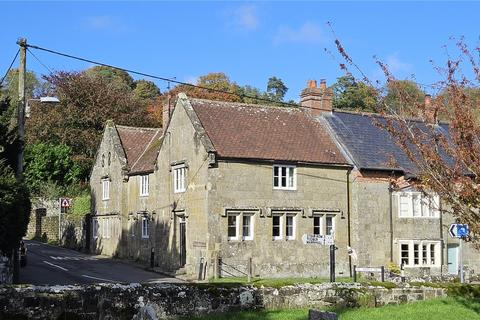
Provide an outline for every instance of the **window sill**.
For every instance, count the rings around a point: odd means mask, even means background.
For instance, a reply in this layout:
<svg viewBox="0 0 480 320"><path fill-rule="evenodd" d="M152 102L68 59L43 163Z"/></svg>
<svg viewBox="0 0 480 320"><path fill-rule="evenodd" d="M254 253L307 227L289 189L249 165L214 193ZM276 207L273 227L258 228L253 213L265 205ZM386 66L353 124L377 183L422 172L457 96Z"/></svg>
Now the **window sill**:
<svg viewBox="0 0 480 320"><path fill-rule="evenodd" d="M273 187L273 190L280 191L297 191L297 188L285 188Z"/></svg>
<svg viewBox="0 0 480 320"><path fill-rule="evenodd" d="M273 237L272 240L275 241L279 241L283 240L283 237L275 237L277 238Z"/></svg>
<svg viewBox="0 0 480 320"><path fill-rule="evenodd" d="M173 192L175 194L183 193L187 191L185 190L178 190Z"/></svg>
<svg viewBox="0 0 480 320"><path fill-rule="evenodd" d="M400 216L397 218L402 219L440 219L440 217L436 216L438 217L425 217L419 216L421 217L404 216Z"/></svg>
<svg viewBox="0 0 480 320"><path fill-rule="evenodd" d="M142 239L149 239L149 236L142 236Z"/></svg>
<svg viewBox="0 0 480 320"><path fill-rule="evenodd" d="M140 198L145 198L149 196L150 195L146 194L144 195L140 195Z"/></svg>

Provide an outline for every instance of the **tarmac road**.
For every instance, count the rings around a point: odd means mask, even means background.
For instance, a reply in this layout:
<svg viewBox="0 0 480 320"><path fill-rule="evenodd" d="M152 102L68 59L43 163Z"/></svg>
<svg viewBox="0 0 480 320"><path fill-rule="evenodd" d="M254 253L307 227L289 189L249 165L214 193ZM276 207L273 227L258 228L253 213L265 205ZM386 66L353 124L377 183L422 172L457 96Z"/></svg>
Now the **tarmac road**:
<svg viewBox="0 0 480 320"><path fill-rule="evenodd" d="M25 242L27 249L27 266L20 269L20 283L24 284L43 285L60 285L81 284L104 283L149 283L172 282L183 282L175 278L170 278L160 274L143 269L139 266L133 264L103 256L86 254L76 251L50 245L35 241L26 240Z"/></svg>

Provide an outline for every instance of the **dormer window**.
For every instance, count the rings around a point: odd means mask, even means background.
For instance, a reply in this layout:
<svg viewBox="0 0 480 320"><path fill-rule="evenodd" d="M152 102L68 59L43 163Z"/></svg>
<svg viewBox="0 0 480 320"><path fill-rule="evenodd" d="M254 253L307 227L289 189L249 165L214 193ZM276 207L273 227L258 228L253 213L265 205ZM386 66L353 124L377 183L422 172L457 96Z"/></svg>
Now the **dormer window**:
<svg viewBox="0 0 480 320"><path fill-rule="evenodd" d="M273 188L275 189L292 190L296 190L296 167L289 165L273 165Z"/></svg>

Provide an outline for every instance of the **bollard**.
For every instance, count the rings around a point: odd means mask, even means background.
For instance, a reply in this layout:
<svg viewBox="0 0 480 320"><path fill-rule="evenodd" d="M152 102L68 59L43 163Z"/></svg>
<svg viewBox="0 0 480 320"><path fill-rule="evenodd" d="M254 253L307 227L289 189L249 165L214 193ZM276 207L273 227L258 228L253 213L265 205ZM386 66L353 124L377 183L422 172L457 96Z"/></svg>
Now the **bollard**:
<svg viewBox="0 0 480 320"><path fill-rule="evenodd" d="M154 247L151 248L150 263L150 268L152 268L153 270L154 266L155 251Z"/></svg>

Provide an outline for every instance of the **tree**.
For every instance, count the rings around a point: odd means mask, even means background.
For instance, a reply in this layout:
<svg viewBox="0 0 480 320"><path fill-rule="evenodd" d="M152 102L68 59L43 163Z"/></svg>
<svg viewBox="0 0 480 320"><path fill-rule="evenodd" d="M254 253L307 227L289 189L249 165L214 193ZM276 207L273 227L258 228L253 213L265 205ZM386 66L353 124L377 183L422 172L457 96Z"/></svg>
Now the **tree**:
<svg viewBox="0 0 480 320"><path fill-rule="evenodd" d="M136 80L134 83L134 93L137 98L141 100L153 101L154 100L159 97L161 93L159 88L152 81L144 80Z"/></svg>
<svg viewBox="0 0 480 320"><path fill-rule="evenodd" d="M283 101L285 95L288 90L288 89L280 78L273 76L268 79L267 90L268 95L272 100L280 102Z"/></svg>
<svg viewBox="0 0 480 320"><path fill-rule="evenodd" d="M48 143L56 145L61 144L67 145L72 151L72 158L81 169L81 178L87 180L106 120L111 119L120 124L134 126L152 126L156 124L148 113L146 102L138 99L130 88L111 81L108 77L98 76L93 76L87 72L57 72L44 78L50 84L60 101L58 105L37 104L32 108L31 115L27 122L26 129L27 142L32 144L43 143Z"/></svg>
<svg viewBox="0 0 480 320"><path fill-rule="evenodd" d="M132 89L135 87L133 78L125 71L105 66L95 66L86 70L85 73L86 75L94 77L101 77L107 82L117 87L123 88L126 87Z"/></svg>
<svg viewBox="0 0 480 320"><path fill-rule="evenodd" d="M388 107L390 113L394 111L403 114L408 114L414 112L416 105L421 104L424 102L425 93L419 88L417 84L411 81L407 80L392 80L387 82L386 89L387 93L385 97L383 102L386 107Z"/></svg>
<svg viewBox="0 0 480 320"><path fill-rule="evenodd" d="M333 107L337 109L354 110L358 110L368 112L375 112L377 107L378 94L376 89L362 81L358 81L350 74L338 78L336 83L332 84L332 88L334 93L333 100Z"/></svg>
<svg viewBox="0 0 480 320"><path fill-rule="evenodd" d="M37 194L41 191L42 186L46 183L54 182L64 189L71 185L78 183L81 176L81 171L79 166L71 159L72 152L71 148L64 144L36 143L38 144L31 144L26 146L25 155L25 160L26 164L24 173L25 181L32 193Z"/></svg>
<svg viewBox="0 0 480 320"><path fill-rule="evenodd" d="M5 255L11 255L12 251L17 248L20 241L26 232L31 208L28 191L24 184L18 183L12 169L2 160L0 163L0 252Z"/></svg>
<svg viewBox="0 0 480 320"><path fill-rule="evenodd" d="M11 103L16 105L18 101L18 69L11 69L8 73L5 82L4 87L0 89L2 89L2 95L10 98ZM25 78L25 95L26 99L32 98L38 95L43 90L43 86L41 81L37 77L35 73L31 71L27 71Z"/></svg>
<svg viewBox="0 0 480 320"><path fill-rule="evenodd" d="M479 103L477 92L480 82L480 68L478 58L472 54L464 40L460 39L454 44L458 51L458 58L453 59L450 52L444 67L435 67L441 78L432 88L438 90L439 94L426 103L423 94L416 84L409 81L397 81L387 65L377 60L386 77L388 93L380 104L380 112L384 115L385 123L377 124L389 132L394 141L404 152L417 169L413 174L416 187L437 193L446 204L441 210L452 214L459 222L469 224L472 238L480 247L480 132ZM337 50L346 63L341 65L344 70L351 66L357 67L341 45L339 40L336 40ZM444 115L446 122L439 125L434 117L439 114ZM475 48L475 55L478 55L479 48Z"/></svg>

